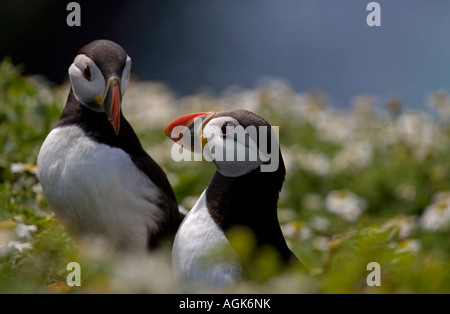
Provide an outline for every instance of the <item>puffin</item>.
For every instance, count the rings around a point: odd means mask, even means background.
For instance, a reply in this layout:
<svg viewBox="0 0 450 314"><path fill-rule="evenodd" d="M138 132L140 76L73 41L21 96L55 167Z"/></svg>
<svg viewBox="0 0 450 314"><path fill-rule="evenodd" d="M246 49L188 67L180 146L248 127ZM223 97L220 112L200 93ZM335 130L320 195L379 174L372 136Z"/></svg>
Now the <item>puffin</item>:
<svg viewBox="0 0 450 314"><path fill-rule="evenodd" d="M175 238L172 250L172 264L174 275L181 283L210 287L229 287L245 276L246 271L239 251L231 239L234 230L241 228L251 232L257 248L270 248L276 255L282 266L301 265L299 260L289 248L282 233L277 215L277 205L279 196L285 177L286 171L277 138L271 125L261 117L252 112L244 110L194 113L179 118L170 123L162 132L177 144L195 153L202 153L204 158L214 163L216 171L212 179L180 226Z"/></svg>
<svg viewBox="0 0 450 314"><path fill-rule="evenodd" d="M96 237L114 250L129 252L147 252L171 242L184 216L179 211L174 193L165 173L159 165L146 153L133 129L122 113L121 103L129 82L132 62L125 50L117 43L107 40L94 40L80 49L68 70L71 85L66 104L57 125L48 135L41 146L37 160L38 177L45 196L56 217L81 244Z"/></svg>

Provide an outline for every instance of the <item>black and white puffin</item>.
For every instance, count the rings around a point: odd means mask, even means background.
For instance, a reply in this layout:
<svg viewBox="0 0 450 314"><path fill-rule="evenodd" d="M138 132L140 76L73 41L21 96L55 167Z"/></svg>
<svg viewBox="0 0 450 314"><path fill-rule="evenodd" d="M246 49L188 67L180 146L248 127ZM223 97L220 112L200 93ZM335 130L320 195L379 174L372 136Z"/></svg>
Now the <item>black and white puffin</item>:
<svg viewBox="0 0 450 314"><path fill-rule="evenodd" d="M242 226L251 230L255 237L258 247L270 247L276 251L284 265L301 264L292 251L288 248L280 227L277 215L277 205L279 196L285 177L285 168L278 142L272 128L268 122L254 113L244 110L198 113L184 116L170 123L163 132L178 144L195 152L203 152L205 158L213 161L216 167L216 171L211 181L182 223L176 235L172 252L172 263L175 276L185 282L204 284L208 286L227 286L235 282L244 272L238 256L215 254L218 248L232 253L233 249L228 237L229 231L238 226Z"/></svg>
<svg viewBox="0 0 450 314"><path fill-rule="evenodd" d="M37 160L38 176L46 197L57 218L64 223L75 237L83 239L90 236L101 237L114 248L127 251L146 251L157 247L160 242L174 236L182 220L172 188L163 170L144 150L132 128L121 112L121 102L130 78L131 59L120 45L108 40L96 40L81 48L68 70L71 84L67 102L57 125L49 134L42 145Z"/></svg>

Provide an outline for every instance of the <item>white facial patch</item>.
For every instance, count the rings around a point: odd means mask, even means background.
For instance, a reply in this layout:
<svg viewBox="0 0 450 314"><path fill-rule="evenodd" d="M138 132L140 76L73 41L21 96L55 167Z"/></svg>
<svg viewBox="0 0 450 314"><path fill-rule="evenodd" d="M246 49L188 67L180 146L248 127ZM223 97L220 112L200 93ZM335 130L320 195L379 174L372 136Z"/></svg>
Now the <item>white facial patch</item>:
<svg viewBox="0 0 450 314"><path fill-rule="evenodd" d="M132 63L131 60L132 59L128 56L127 55L126 64L123 70L121 80L121 89L122 95L125 94L126 88L127 88L130 77Z"/></svg>
<svg viewBox="0 0 450 314"><path fill-rule="evenodd" d="M84 54L81 54L76 56L73 63L69 68L69 75L75 96L83 105L87 106L93 110L99 112L104 112L104 108L101 103L106 89L106 80L99 68L95 65L94 61ZM122 94L123 96L127 88L130 77L131 66L132 64L131 59L128 55L126 61L120 80Z"/></svg>
<svg viewBox="0 0 450 314"><path fill-rule="evenodd" d="M240 176L249 172L261 166L261 171L266 172L272 172L277 170L279 161L279 145L275 133L271 130L271 138L267 139L268 130L268 126L249 126L246 128L240 125L236 119L229 117L219 117L211 120L203 129L203 135L206 139L208 143L204 149L204 153L205 159L213 160L217 166L217 170L223 175L233 177ZM270 140L272 149L269 153L267 145L269 139Z"/></svg>
<svg viewBox="0 0 450 314"><path fill-rule="evenodd" d="M73 63L69 68L69 75L73 91L77 99L84 105L95 103L97 104L97 98L100 98L105 94L106 82L101 72L92 60L84 54L81 54L76 56ZM94 106L96 107L88 106L92 109L96 111L102 112L104 111L103 106ZM87 70L90 73L89 77L86 77Z"/></svg>

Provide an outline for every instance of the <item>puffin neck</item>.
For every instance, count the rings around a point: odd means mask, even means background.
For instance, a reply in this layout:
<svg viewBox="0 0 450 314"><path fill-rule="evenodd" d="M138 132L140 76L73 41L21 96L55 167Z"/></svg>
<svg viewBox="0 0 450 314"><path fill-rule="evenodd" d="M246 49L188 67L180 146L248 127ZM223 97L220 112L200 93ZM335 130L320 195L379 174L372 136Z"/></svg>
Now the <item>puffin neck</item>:
<svg viewBox="0 0 450 314"><path fill-rule="evenodd" d="M60 127L68 125L76 125L86 132L87 136L100 143L107 144L114 147L119 147L123 148L121 143L126 135L132 127L128 127L128 123L121 113L121 117L120 118L122 127L118 135L116 135L114 129L108 120L106 114L103 112L97 112L84 105L76 98L71 87L66 105L63 111L57 126Z"/></svg>
<svg viewBox="0 0 450 314"><path fill-rule="evenodd" d="M288 249L281 231L277 215L277 204L280 192L285 176L285 168L280 153L280 166L276 172L261 172L259 168L254 170L249 173L239 177L227 177L221 174L217 170L206 190L206 202L208 211L214 221L225 233L234 227L241 226L249 228L254 234L259 246L268 245L277 247L283 259L288 260L291 256L292 252Z"/></svg>

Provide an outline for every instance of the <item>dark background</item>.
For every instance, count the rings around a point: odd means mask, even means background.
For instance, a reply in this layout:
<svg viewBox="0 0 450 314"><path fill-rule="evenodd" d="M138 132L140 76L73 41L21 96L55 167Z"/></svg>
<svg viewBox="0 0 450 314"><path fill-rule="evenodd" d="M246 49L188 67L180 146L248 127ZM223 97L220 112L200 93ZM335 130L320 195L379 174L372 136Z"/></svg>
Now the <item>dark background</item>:
<svg viewBox="0 0 450 314"><path fill-rule="evenodd" d="M2 0L0 4L0 60L8 54L15 64L23 64L27 73L42 74L58 84L67 78L67 70L80 47L94 39L105 38L115 41L124 47L133 60L133 73L143 80L160 80L180 95L191 93L208 86L216 94L233 85L249 88L257 86L261 78L271 76L284 78L298 93L318 88L327 93L333 105L343 108L351 105L352 97L362 93L375 94L380 104L393 95L402 98L406 107L413 108L423 107L429 92L450 87L450 0L391 0L377 1L381 6L381 27L369 27L366 23L368 0L193 0L77 1L81 6L81 27L69 27L66 23L68 1L54 0Z"/></svg>

